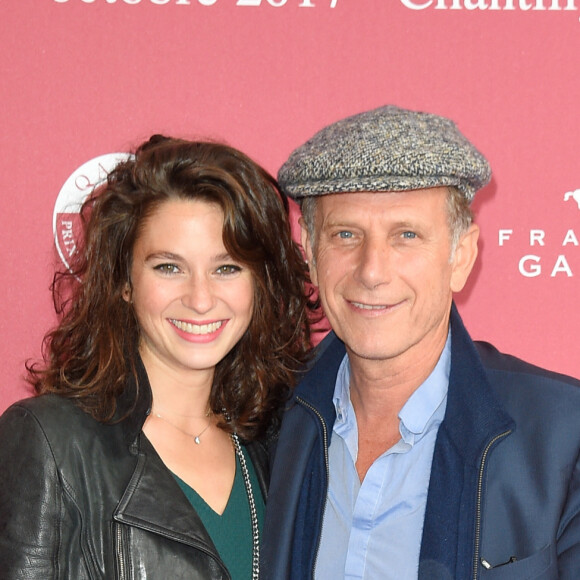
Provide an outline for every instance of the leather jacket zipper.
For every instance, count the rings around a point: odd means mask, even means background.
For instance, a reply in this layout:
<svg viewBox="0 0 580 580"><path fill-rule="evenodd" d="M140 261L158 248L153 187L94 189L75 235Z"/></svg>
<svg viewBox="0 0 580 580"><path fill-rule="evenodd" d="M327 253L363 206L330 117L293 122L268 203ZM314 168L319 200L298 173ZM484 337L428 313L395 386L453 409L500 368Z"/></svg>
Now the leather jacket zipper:
<svg viewBox="0 0 580 580"><path fill-rule="evenodd" d="M484 451L481 462L479 471L477 492L476 516L473 566L473 580L477 580L478 576L479 563L481 543L481 529L482 507L483 481L487 457L492 446L500 439L510 434L512 431L511 429L496 436L489 442Z"/></svg>
<svg viewBox="0 0 580 580"><path fill-rule="evenodd" d="M125 580L128 578L127 573L127 563L124 557L122 533L122 526L117 523L116 530L116 539L117 557L118 575L117 580ZM206 549L199 546L194 546L190 544L186 544L205 554L218 562L218 563L222 568L225 573L225 578L231 578L230 574L222 560ZM170 538L170 536L164 534L160 534L164 537Z"/></svg>
<svg viewBox="0 0 580 580"><path fill-rule="evenodd" d="M328 490L329 472L328 443L328 437L326 425L322 416L318 410L313 406L300 397L296 397L296 401L313 412L318 418L322 427L323 435L323 443L324 457L326 472L326 480L324 492L325 498ZM319 531L314 554L315 554L311 577L313 580L315 576L315 570L317 557L321 539L322 526L323 524L326 506L326 499L323 504L321 516L321 527Z"/></svg>
<svg viewBox="0 0 580 580"><path fill-rule="evenodd" d="M118 562L118 580L123 580L126 578L125 567L125 563L123 558L122 545L122 537L121 526L117 524L116 527L117 556Z"/></svg>

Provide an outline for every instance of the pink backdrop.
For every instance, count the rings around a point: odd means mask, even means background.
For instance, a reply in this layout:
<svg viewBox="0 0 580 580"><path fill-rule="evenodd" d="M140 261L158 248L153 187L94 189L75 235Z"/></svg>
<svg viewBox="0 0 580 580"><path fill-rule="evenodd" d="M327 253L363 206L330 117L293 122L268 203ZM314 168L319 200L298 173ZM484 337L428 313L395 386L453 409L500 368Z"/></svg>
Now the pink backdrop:
<svg viewBox="0 0 580 580"><path fill-rule="evenodd" d="M293 148L322 126L347 115L388 103L451 116L490 160L495 178L474 202L483 232L479 265L467 289L456 300L474 337L490 340L500 348L552 369L580 376L580 364L574 337L580 322L577 278L580 274L580 99L580 9L575 0L11 0L0 7L3 34L0 39L1 192L3 199L0 221L3 293L0 321L0 357L4 365L0 410L28 393L22 378L24 360L39 355L42 335L54 321L48 289L57 257L52 230L53 211L61 187L80 166L98 156L128 150L155 132L187 137L210 137L224 140L250 154L274 173Z"/></svg>

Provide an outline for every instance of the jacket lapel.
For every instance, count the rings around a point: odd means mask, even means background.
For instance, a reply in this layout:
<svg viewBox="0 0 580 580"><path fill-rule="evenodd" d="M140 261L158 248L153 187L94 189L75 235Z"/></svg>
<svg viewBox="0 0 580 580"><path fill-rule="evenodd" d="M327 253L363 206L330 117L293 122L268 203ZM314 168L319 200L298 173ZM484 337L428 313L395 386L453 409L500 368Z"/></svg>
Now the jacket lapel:
<svg viewBox="0 0 580 580"><path fill-rule="evenodd" d="M219 558L216 550L199 517L145 436L139 436L140 450L136 467L131 479L114 513L114 519L121 523L146 530L212 552Z"/></svg>
<svg viewBox="0 0 580 580"><path fill-rule="evenodd" d="M497 436L515 427L513 421L504 410L494 394L481 361L454 305L451 314L452 354L446 414L439 430L434 452L427 502L421 549L419 578L470 578L474 566L473 557L475 548L476 512L478 500L478 482L483 455L490 442Z"/></svg>

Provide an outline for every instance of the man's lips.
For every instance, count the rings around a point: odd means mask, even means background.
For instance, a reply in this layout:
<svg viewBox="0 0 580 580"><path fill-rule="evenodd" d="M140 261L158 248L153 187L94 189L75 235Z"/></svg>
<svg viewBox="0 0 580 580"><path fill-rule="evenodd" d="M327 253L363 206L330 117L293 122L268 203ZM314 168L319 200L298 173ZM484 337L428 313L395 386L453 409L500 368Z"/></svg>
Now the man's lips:
<svg viewBox="0 0 580 580"><path fill-rule="evenodd" d="M404 300L394 303L377 304L373 304L364 302L360 302L355 300L347 300L348 305L355 311L363 313L374 314L378 314L392 311L396 309L400 306L405 302Z"/></svg>
<svg viewBox="0 0 580 580"><path fill-rule="evenodd" d="M365 310L382 310L388 308L388 305L375 305L362 303L353 301L348 302L356 308L357 308Z"/></svg>

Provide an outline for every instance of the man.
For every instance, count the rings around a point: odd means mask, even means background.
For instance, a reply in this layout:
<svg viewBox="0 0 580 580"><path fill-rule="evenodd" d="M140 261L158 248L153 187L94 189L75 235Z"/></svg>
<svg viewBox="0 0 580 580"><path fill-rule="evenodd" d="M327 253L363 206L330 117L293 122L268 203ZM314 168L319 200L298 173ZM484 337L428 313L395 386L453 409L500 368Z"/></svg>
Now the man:
<svg viewBox="0 0 580 580"><path fill-rule="evenodd" d="M262 550L263 577L274 580L402 579L415 578L465 579L580 578L580 384L571 378L549 372L500 353L490 344L472 342L453 303L453 293L462 290L475 263L479 230L468 207L476 191L490 180L490 170L484 158L447 119L388 106L349 118L325 128L292 154L278 175L287 194L302 201L302 243L332 331L319 346L314 362L297 389L283 420L273 467Z"/></svg>

